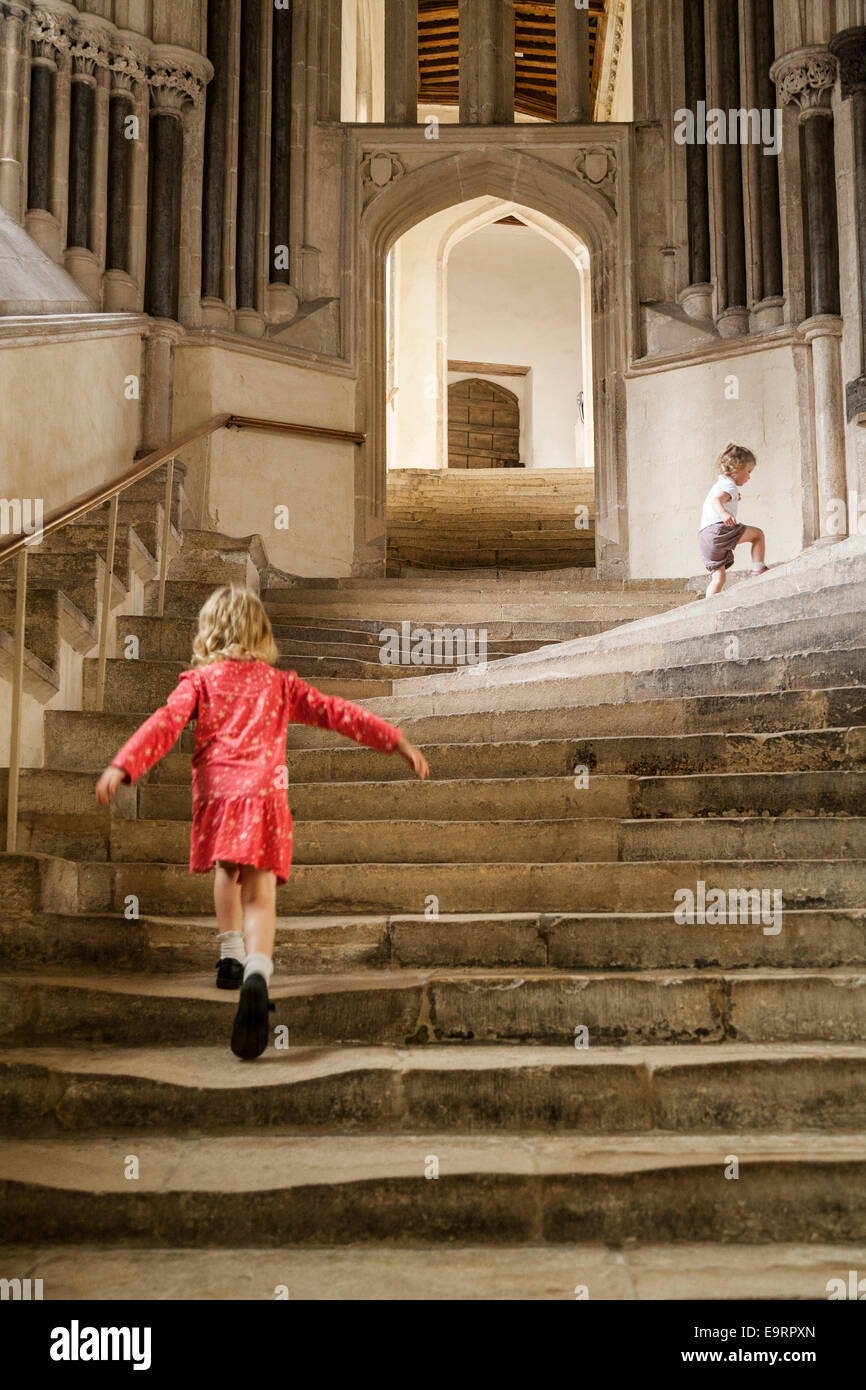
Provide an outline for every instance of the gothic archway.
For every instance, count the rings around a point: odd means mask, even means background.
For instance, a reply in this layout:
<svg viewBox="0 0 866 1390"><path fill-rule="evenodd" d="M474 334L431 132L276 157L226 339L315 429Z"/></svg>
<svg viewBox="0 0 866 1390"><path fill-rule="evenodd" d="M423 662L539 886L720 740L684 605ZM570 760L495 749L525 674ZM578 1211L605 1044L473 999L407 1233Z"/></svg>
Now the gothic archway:
<svg viewBox="0 0 866 1390"><path fill-rule="evenodd" d="M614 205L616 182L614 171L604 192L579 173L520 148L480 146L468 142L453 153L429 156L415 168L407 171L402 157L368 145L356 132L358 166L367 170L363 183L366 201L359 218L357 294L359 385L358 419L368 438L358 465L358 569L380 570L384 562L386 477L386 256L397 238L418 222L450 206L487 196L518 202L562 224L588 249L590 266L592 359L595 406L595 458L598 571L607 577L628 576L626 429L624 377L629 342L634 339L633 305L626 287L626 271L632 260L628 218L619 218ZM462 133L455 127L453 143L458 146ZM609 157L615 171L616 153L611 149Z"/></svg>

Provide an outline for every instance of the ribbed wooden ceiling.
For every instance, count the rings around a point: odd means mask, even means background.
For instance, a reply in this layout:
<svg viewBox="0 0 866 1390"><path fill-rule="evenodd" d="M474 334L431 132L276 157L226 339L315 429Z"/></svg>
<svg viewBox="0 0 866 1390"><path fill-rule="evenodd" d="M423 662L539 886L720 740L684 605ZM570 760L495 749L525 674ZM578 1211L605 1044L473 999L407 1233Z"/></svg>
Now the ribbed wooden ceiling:
<svg viewBox="0 0 866 1390"><path fill-rule="evenodd" d="M515 0L515 107L522 113L550 120L556 120L556 0ZM440 0L419 0L419 101L423 104L457 105L459 101L459 3L444 3ZM594 102L599 79L607 19L606 0L590 0L589 31L592 97Z"/></svg>

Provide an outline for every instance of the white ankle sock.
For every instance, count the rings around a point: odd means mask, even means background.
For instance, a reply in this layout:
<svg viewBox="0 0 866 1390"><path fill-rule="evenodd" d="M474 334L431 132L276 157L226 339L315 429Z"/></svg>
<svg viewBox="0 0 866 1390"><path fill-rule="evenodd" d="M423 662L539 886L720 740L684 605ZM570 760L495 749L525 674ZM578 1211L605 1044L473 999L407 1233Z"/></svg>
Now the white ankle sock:
<svg viewBox="0 0 866 1390"><path fill-rule="evenodd" d="M246 959L243 978L244 982L251 975L257 973L263 975L266 981L269 981L273 972L273 963L271 958L263 953L251 953Z"/></svg>
<svg viewBox="0 0 866 1390"><path fill-rule="evenodd" d="M243 936L240 931L229 931L219 934L220 950L220 960L228 958L236 960L243 965L245 958Z"/></svg>

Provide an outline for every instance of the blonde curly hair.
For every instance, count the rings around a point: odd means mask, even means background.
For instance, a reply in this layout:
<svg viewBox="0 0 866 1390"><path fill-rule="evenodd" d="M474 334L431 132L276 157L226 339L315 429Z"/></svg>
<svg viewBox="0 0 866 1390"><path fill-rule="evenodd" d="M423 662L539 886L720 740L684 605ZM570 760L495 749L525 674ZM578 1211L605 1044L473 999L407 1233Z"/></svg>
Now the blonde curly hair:
<svg viewBox="0 0 866 1390"><path fill-rule="evenodd" d="M193 645L192 667L197 667L228 660L260 660L274 666L279 656L269 618L258 596L247 589L229 584L215 590L206 601L198 614L198 629Z"/></svg>
<svg viewBox="0 0 866 1390"><path fill-rule="evenodd" d="M731 442L727 444L717 460L716 467L718 474L725 477L732 477L744 467L757 462L755 454L748 448Z"/></svg>

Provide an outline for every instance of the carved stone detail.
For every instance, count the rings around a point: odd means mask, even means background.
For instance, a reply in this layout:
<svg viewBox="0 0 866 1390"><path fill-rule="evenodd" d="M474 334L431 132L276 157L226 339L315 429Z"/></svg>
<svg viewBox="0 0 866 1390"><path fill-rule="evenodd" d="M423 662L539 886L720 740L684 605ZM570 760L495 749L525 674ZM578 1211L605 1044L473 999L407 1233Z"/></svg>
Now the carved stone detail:
<svg viewBox="0 0 866 1390"><path fill-rule="evenodd" d="M800 49L783 57L773 64L770 75L777 87L780 103L784 106L790 104L797 104L801 111L820 109L830 110L832 92L836 81L838 70L837 60L829 50L824 48Z"/></svg>
<svg viewBox="0 0 866 1390"><path fill-rule="evenodd" d="M150 85L152 104L155 109L166 113L173 112L179 114L190 104L197 106L202 103L206 86L213 76L213 67L207 59L189 50L161 44L150 51L147 63L147 79Z"/></svg>
<svg viewBox="0 0 866 1390"><path fill-rule="evenodd" d="M372 196L398 179L406 172L404 163L397 155L385 150L369 151L363 158L361 168L365 192Z"/></svg>
<svg viewBox="0 0 866 1390"><path fill-rule="evenodd" d="M574 169L579 178L600 192L612 206L616 207L617 183L617 162L615 150L609 146L595 145L583 149L574 163Z"/></svg>
<svg viewBox="0 0 866 1390"><path fill-rule="evenodd" d="M34 57L49 62L57 62L60 56L68 51L71 45L71 36L62 16L54 12L38 6L30 14L28 32Z"/></svg>

